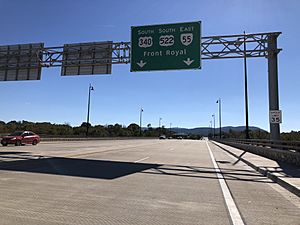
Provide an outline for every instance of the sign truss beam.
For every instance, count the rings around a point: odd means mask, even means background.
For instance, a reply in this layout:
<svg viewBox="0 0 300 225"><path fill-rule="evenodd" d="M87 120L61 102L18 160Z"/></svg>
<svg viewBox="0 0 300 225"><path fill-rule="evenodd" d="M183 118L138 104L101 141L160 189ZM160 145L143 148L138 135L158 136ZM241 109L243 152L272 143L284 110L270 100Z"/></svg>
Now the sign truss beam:
<svg viewBox="0 0 300 225"><path fill-rule="evenodd" d="M210 36L201 38L201 59L207 60L208 59L214 59L243 58L246 51L246 58L263 57L268 57L268 40L273 36L279 36L282 32L274 32L272 33L266 33L233 35L217 36ZM41 63L41 67L56 67L61 66L64 61L63 58L63 45L58 47L46 47L41 50L41 55L39 55L39 59ZM112 58L105 60L110 63L99 64L99 65L116 64L130 64L131 48L131 42L116 42L112 44ZM11 65L1 65L0 69L11 68L17 67L17 65L9 64ZM244 44L244 41L247 45L247 49L245 52L243 48ZM6 53L0 52L0 59ZM281 49L277 49L277 53L279 53Z"/></svg>
<svg viewBox="0 0 300 225"><path fill-rule="evenodd" d="M103 58L103 61L107 61L110 63L105 63L93 64L96 65L117 64L126 64L130 63L130 42L118 42L116 43L112 43L112 56L107 58ZM67 63L67 60L64 60L63 57L64 54L63 47L47 47L42 50L43 57L42 62L41 61L43 67L57 67L62 65L62 63Z"/></svg>

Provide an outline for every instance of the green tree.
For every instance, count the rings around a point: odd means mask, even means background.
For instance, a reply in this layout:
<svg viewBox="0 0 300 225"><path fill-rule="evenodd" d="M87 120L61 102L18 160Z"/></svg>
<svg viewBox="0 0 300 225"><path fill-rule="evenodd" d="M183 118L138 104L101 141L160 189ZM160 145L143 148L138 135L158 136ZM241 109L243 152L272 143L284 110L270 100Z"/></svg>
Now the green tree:
<svg viewBox="0 0 300 225"><path fill-rule="evenodd" d="M127 129L129 132L130 136L139 136L140 128L137 124L134 123L130 124L127 128Z"/></svg>

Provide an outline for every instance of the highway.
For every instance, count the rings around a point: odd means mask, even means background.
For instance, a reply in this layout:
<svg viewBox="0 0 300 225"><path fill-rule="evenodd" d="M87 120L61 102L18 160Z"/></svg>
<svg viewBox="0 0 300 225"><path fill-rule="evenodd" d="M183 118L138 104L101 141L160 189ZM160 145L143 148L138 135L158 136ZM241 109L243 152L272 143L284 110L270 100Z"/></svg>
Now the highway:
<svg viewBox="0 0 300 225"><path fill-rule="evenodd" d="M198 141L182 140L103 140L102 141L58 142L41 143L36 146L16 146L0 147L0 225L28 224L32 225L77 224L91 224L166 225L191 225L207 224L211 225L250 224L257 224L300 225L300 199L240 161L233 157L211 142L204 140Z"/></svg>

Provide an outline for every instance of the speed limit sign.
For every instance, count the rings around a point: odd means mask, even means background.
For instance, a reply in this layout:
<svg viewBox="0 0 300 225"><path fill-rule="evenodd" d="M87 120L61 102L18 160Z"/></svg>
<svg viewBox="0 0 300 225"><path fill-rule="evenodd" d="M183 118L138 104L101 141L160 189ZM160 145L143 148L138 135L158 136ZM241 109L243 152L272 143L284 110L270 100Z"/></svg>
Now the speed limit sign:
<svg viewBox="0 0 300 225"><path fill-rule="evenodd" d="M270 114L269 119L270 117L270 123L274 123L277 124L282 123L282 114L281 110L271 110L269 116Z"/></svg>

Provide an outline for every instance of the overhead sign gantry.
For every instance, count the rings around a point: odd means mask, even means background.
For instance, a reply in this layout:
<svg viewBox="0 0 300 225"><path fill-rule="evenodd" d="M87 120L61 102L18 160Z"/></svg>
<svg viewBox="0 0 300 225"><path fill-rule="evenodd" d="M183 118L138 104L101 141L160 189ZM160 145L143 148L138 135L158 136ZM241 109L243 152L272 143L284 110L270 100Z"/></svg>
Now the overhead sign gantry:
<svg viewBox="0 0 300 225"><path fill-rule="evenodd" d="M62 75L108 74L111 73L111 64L127 64L131 63L131 71L138 71L180 69L196 69L201 67L201 60L214 59L245 58L266 57L268 62L269 111L279 111L278 80L278 62L277 56L281 49L277 48L277 39L281 32L261 33L200 37L200 23L190 22L192 23L185 23L162 25L135 27L132 28L134 43L126 42L81 43L54 47L44 47L43 43L23 45L14 45L0 46L0 81L31 80L39 80L41 76L41 71L42 67L55 67L62 66ZM280 140L280 130L279 123L272 123L271 121L270 126L271 140ZM143 30L145 29L154 30L147 33L145 31L138 34L138 29ZM165 29L161 33L159 33L159 29ZM166 29L170 30L168 33Z"/></svg>

